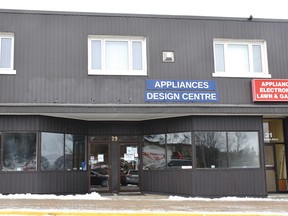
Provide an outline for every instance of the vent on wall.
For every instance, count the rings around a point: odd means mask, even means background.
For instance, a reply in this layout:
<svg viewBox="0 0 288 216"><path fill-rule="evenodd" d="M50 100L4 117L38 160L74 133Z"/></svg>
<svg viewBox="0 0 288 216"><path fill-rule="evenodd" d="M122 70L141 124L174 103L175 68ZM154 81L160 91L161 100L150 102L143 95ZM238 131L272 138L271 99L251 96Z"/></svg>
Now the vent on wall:
<svg viewBox="0 0 288 216"><path fill-rule="evenodd" d="M174 62L174 52L172 51L164 51L162 52L163 62Z"/></svg>

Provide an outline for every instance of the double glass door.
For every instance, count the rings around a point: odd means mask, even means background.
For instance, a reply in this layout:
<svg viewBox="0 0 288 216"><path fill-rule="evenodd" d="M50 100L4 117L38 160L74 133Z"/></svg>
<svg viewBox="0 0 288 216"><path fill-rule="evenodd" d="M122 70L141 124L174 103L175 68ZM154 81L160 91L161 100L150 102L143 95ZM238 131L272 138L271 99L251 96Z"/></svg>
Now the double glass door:
<svg viewBox="0 0 288 216"><path fill-rule="evenodd" d="M139 177L140 173L139 169L140 165L139 154L139 142L128 142L122 141L116 142L104 137L91 136L88 138L89 148L89 160L90 174L89 178L90 186L90 191L103 192L120 192L139 191L140 178Z"/></svg>

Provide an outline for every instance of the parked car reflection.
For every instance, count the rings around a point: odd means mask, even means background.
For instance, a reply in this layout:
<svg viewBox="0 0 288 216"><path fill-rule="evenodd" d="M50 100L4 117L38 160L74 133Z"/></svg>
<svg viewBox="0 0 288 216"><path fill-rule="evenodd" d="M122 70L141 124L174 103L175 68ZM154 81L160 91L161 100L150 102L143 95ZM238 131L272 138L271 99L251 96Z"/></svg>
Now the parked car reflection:
<svg viewBox="0 0 288 216"><path fill-rule="evenodd" d="M191 170L192 166L192 160L178 159L172 159L172 160L168 162L167 167L169 169L186 169L184 168L188 169L190 168Z"/></svg>
<svg viewBox="0 0 288 216"><path fill-rule="evenodd" d="M108 185L108 181L109 177L107 175L103 175L97 172L92 170L90 173L91 185L101 185L103 187L107 187Z"/></svg>
<svg viewBox="0 0 288 216"><path fill-rule="evenodd" d="M129 170L126 175L126 183L129 184L138 185L139 182L138 177L138 170Z"/></svg>
<svg viewBox="0 0 288 216"><path fill-rule="evenodd" d="M125 186L127 186L126 174L125 173L121 168L120 171L120 185Z"/></svg>

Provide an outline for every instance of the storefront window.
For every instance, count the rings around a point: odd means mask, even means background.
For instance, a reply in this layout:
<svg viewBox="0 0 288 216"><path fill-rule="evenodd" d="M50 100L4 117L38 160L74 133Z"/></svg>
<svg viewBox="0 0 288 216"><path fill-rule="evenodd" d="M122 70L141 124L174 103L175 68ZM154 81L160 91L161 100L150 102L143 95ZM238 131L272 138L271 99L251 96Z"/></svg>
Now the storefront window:
<svg viewBox="0 0 288 216"><path fill-rule="evenodd" d="M148 135L144 136L143 155L143 169L155 170L156 169L161 169L165 168L166 164L166 157L165 134L160 134L156 135Z"/></svg>
<svg viewBox="0 0 288 216"><path fill-rule="evenodd" d="M2 136L2 171L36 171L37 167L36 156L36 133L3 133Z"/></svg>
<svg viewBox="0 0 288 216"><path fill-rule="evenodd" d="M196 155L197 157L197 168L226 168L227 166L227 152L226 137L225 132L195 132Z"/></svg>
<svg viewBox="0 0 288 216"><path fill-rule="evenodd" d="M254 167L258 167L260 166L259 161L259 146L258 133L256 132L228 132L228 163L230 168L239 167L237 168Z"/></svg>
<svg viewBox="0 0 288 216"><path fill-rule="evenodd" d="M246 132L240 131L238 132L195 132L196 155L197 157L197 168L254 168L260 166L259 157L259 143L258 132Z"/></svg>
<svg viewBox="0 0 288 216"><path fill-rule="evenodd" d="M43 132L45 133L41 133L41 170L47 171L58 170L63 170L64 168L64 134L50 133L49 133Z"/></svg>
<svg viewBox="0 0 288 216"><path fill-rule="evenodd" d="M191 137L191 133L189 132L185 132L187 133L175 133L167 134L167 138L166 136L167 142L167 169L179 169L192 168L192 150Z"/></svg>
<svg viewBox="0 0 288 216"><path fill-rule="evenodd" d="M79 135L66 134L65 137L65 170L69 171L72 170L85 170L87 169L86 164L86 153L85 136Z"/></svg>
<svg viewBox="0 0 288 216"><path fill-rule="evenodd" d="M65 170L69 171L74 170L86 170L86 145L85 136L79 135L66 134L54 133L50 133L43 132L41 135L41 171Z"/></svg>
<svg viewBox="0 0 288 216"><path fill-rule="evenodd" d="M143 169L155 170L166 169L187 169L192 168L192 151L191 132L184 132L182 133L175 133L152 135L148 135L144 136L143 157Z"/></svg>

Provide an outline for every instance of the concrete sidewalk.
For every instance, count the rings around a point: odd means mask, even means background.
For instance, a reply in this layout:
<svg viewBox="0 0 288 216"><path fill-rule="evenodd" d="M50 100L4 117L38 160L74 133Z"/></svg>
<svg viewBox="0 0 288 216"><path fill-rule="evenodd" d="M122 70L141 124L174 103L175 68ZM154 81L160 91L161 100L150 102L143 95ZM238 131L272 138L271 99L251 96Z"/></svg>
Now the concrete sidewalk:
<svg viewBox="0 0 288 216"><path fill-rule="evenodd" d="M0 215L77 215L81 216L87 215L112 216L116 215L125 216L130 216L135 215L140 216L173 215L177 216L184 215L206 216L223 215L251 215L255 216L266 215L283 215L288 216L288 194L277 194L271 195L267 198L233 198L211 199L170 197L166 195L152 194L139 194L111 194L101 195L101 199L89 200L82 200L77 198L68 200L62 199L11 199L9 198L0 200Z"/></svg>

